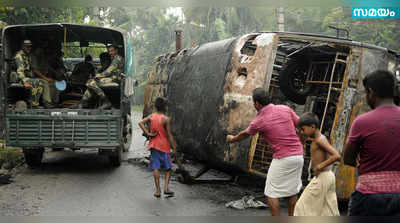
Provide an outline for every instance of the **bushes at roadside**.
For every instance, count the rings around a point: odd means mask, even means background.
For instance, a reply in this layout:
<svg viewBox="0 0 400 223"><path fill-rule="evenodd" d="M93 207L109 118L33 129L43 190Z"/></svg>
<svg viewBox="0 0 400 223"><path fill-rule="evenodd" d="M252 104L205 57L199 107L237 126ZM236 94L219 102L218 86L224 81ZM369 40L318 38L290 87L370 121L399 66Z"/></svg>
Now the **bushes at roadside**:
<svg viewBox="0 0 400 223"><path fill-rule="evenodd" d="M10 170L17 166L21 165L24 162L22 150L19 148L10 148L8 147L4 148L0 147L0 169L3 169Z"/></svg>

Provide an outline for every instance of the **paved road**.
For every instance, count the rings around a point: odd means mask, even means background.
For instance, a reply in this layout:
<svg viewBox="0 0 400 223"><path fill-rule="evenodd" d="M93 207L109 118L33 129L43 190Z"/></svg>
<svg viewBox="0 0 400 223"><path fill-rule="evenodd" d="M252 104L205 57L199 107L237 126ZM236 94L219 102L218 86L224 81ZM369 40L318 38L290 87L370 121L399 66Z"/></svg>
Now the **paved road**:
<svg viewBox="0 0 400 223"><path fill-rule="evenodd" d="M97 156L96 151L74 152L66 150L57 152L51 151L46 151L43 165L37 169L23 168L15 179L15 183L8 185L0 186L0 215L29 215L52 216L160 216L168 215L179 216L238 215L269 215L268 210L251 209L243 210L236 210L224 207L225 203L240 198L245 195L262 195L262 188L247 188L233 184L193 185L183 185L173 179L170 188L176 192L175 198L156 198L152 197L154 190L152 174L143 164L132 162L133 158L147 155L144 145L144 140L139 129L136 124L142 115L136 112L133 116L134 129L133 144L130 152L124 155L124 161L119 168L111 168L108 164L108 160L104 157Z"/></svg>

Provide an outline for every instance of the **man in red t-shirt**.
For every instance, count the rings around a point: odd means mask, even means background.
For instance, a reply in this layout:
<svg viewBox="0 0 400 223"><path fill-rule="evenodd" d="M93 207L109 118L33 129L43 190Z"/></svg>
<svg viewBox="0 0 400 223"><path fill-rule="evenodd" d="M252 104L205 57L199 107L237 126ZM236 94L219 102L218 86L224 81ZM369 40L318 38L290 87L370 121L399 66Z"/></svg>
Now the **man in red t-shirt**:
<svg viewBox="0 0 400 223"><path fill-rule="evenodd" d="M400 215L400 108L395 105L393 101L396 82L394 75L386 71L379 70L369 74L364 78L363 83L366 93L367 104L374 110L357 117L353 122L344 151L344 163L355 167L357 158L359 155L358 177L358 181L355 192L351 195L349 206L349 215Z"/></svg>
<svg viewBox="0 0 400 223"><path fill-rule="evenodd" d="M289 197L288 214L293 215L296 202L298 198L298 194L302 186L301 177L304 160L303 159L303 147L296 133L296 126L299 118L292 109L284 105L278 105L270 104L268 94L266 90L262 88L256 88L253 92L253 98L254 106L258 112L256 116L250 124L248 128L235 136L227 135L227 142L236 142L244 139L259 132L262 133L264 139L269 145L273 153L273 159L269 168L266 181L264 194L268 198L271 214L274 216L280 216L279 198Z"/></svg>

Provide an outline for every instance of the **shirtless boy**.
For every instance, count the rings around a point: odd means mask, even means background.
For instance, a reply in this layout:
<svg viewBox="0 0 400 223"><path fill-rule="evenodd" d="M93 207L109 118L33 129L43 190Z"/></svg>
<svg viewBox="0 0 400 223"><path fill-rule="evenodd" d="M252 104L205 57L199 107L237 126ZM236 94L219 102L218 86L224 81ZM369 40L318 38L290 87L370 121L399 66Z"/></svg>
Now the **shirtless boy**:
<svg viewBox="0 0 400 223"><path fill-rule="evenodd" d="M311 154L311 163L314 177L307 186L296 204L294 214L296 216L339 216L336 194L335 183L335 174L331 171L329 166L342 158L335 148L329 143L327 139L320 131L318 127L319 125L319 120L317 116L312 113L305 113L300 118L298 122L298 126L300 130L300 134L304 137L308 137L312 142L310 150Z"/></svg>

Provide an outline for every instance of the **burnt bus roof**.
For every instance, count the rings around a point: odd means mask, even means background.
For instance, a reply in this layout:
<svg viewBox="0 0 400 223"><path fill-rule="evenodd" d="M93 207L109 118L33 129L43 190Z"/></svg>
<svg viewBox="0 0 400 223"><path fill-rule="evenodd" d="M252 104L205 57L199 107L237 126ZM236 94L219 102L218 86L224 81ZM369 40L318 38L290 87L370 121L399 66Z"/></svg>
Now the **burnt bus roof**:
<svg viewBox="0 0 400 223"><path fill-rule="evenodd" d="M50 23L48 24L32 24L16 25L8 26L3 29L3 39L5 34L5 33L14 32L23 36L24 39L36 39L38 35L44 38L50 36L54 36L58 39L64 41L64 36L66 38L66 42L78 42L83 41L100 43L104 43L123 44L123 39L124 31L112 28L108 28L96 26L76 24L62 23ZM65 28L66 30L66 37L65 35Z"/></svg>
<svg viewBox="0 0 400 223"><path fill-rule="evenodd" d="M312 40L316 40L329 42L343 44L351 46L365 47L366 48L381 50L385 51L399 58L400 58L400 52L383 47L382 47L375 45L356 41L350 40L352 39L341 38L330 36L319 34L310 33L290 32L260 32L263 33L275 33L283 37L289 37L302 39L307 40L307 39Z"/></svg>

